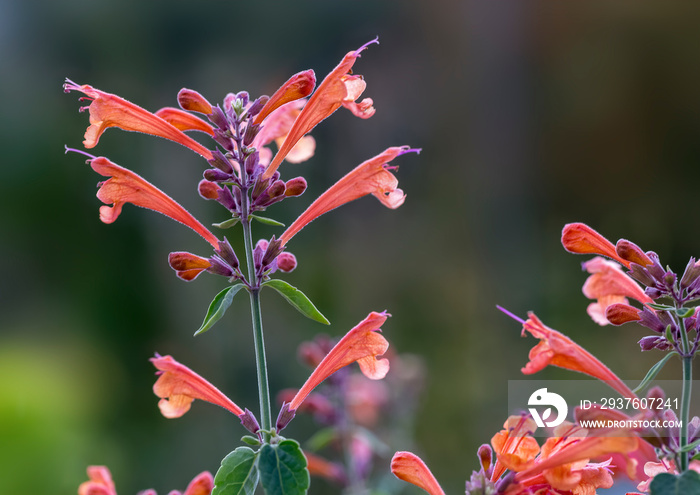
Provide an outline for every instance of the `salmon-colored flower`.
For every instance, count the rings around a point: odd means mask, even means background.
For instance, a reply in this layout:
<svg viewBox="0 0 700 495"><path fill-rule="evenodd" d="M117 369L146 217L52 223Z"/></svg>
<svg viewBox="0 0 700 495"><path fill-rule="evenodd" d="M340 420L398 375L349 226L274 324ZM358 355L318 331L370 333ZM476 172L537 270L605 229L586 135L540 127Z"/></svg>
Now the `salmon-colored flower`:
<svg viewBox="0 0 700 495"><path fill-rule="evenodd" d="M388 163L400 155L412 151L420 151L404 147L390 147L382 153L364 162L347 174L317 198L286 230L280 237L280 241L285 244L306 225L323 214L337 207L369 194L373 195L388 208L394 209L399 207L405 201L405 195L402 190L397 187L398 181L390 171Z"/></svg>
<svg viewBox="0 0 700 495"><path fill-rule="evenodd" d="M210 383L187 367L174 360L171 356L157 356L150 359L156 368L160 371L159 376L153 388L155 395L161 398L158 404L162 414L167 418L176 418L185 414L190 408L193 400L200 399L222 407L240 417L244 415L244 411Z"/></svg>
<svg viewBox="0 0 700 495"><path fill-rule="evenodd" d="M583 289L584 295L590 299L597 299L597 303L591 303L586 310L593 320L600 325L606 325L610 323L606 316L606 309L613 304L628 304L627 298L630 297L642 303L649 303L654 302L632 278L625 274L619 264L600 257L596 257L582 264L583 268L591 274L584 284Z"/></svg>
<svg viewBox="0 0 700 495"><path fill-rule="evenodd" d="M674 461L670 459L662 459L661 462L647 462L644 466L644 472L647 477L647 479L639 483L637 489L644 493L648 493L650 489L650 485L656 475L663 473L679 474ZM700 473L700 461L694 460L689 463L689 470L691 470Z"/></svg>
<svg viewBox="0 0 700 495"><path fill-rule="evenodd" d="M582 223L572 223L567 225L563 228L561 241L564 248L571 253L580 254L599 254L614 259L629 268L629 262L618 255L614 245L608 240L596 231L587 225Z"/></svg>
<svg viewBox="0 0 700 495"><path fill-rule="evenodd" d="M372 312L361 322L347 333L331 350L322 360L288 405L288 409L292 412L296 411L312 390L331 375L340 369L354 362L358 363L363 374L372 379L382 379L389 370L389 361L385 359L376 359L387 351L389 344L385 338L379 333L383 324L390 315L385 312Z"/></svg>
<svg viewBox="0 0 700 495"><path fill-rule="evenodd" d="M516 470L532 462L540 451L537 441L531 436L537 428L534 420L526 415L515 415L509 417L504 424L504 429L492 437L491 444L497 456L497 460L491 476L491 481L497 481L507 469Z"/></svg>
<svg viewBox="0 0 700 495"><path fill-rule="evenodd" d="M391 463L391 472L398 478L414 485L424 490L431 495L444 495L444 492L432 473L423 461L417 456L410 452L402 451L404 452L396 452L392 458Z"/></svg>
<svg viewBox="0 0 700 495"><path fill-rule="evenodd" d="M104 157L99 157L88 160L94 171L103 176L111 178L101 183L97 196L101 201L110 206L100 206L100 219L105 223L112 223L118 218L124 204L129 203L159 212L189 227L199 234L216 249L219 247L219 240L186 210L166 194L135 173L116 164Z"/></svg>
<svg viewBox="0 0 700 495"><path fill-rule="evenodd" d="M81 484L78 490L78 495L116 495L115 487L109 469L104 466L90 466L86 469L90 480ZM176 490L169 492L169 495L210 495L214 486L214 479L210 472L205 471L196 476L189 484L185 491L181 492ZM140 492L141 495L157 495L154 490L151 489Z"/></svg>
<svg viewBox="0 0 700 495"><path fill-rule="evenodd" d="M312 453L304 451L304 455L307 461L307 468L312 476L317 476L342 485L348 481L342 466L336 463L330 461Z"/></svg>
<svg viewBox="0 0 700 495"><path fill-rule="evenodd" d="M200 118L180 109L172 107L165 107L155 112L155 115L163 119L181 131L199 131L214 136L214 131L212 126Z"/></svg>
<svg viewBox="0 0 700 495"><path fill-rule="evenodd" d="M305 70L294 75L281 86L269 99L265 104L254 120L254 124L262 123L273 111L287 103L306 97L312 93L316 82L314 70Z"/></svg>
<svg viewBox="0 0 700 495"><path fill-rule="evenodd" d="M284 143L291 128L306 103L306 99L299 99L288 103L274 110L265 121L261 129L253 141L253 146L260 151L260 162L263 166L267 166L270 162L272 157L272 152L266 146L274 140L278 147ZM307 160L312 157L315 151L316 143L314 138L308 134L299 139L285 157L285 160L291 163L300 163Z"/></svg>
<svg viewBox="0 0 700 495"><path fill-rule="evenodd" d="M350 75L351 70L356 60L368 45L378 41L374 40L353 51L349 52L335 69L328 74L321 83L297 118L287 137L274 158L262 176L263 180L271 177L288 154L300 139L318 124L333 113L341 106L348 108L353 114L362 118L370 118L375 112L372 100L368 98L358 104L356 101L365 89L366 84L360 75Z"/></svg>
<svg viewBox="0 0 700 495"><path fill-rule="evenodd" d="M192 281L202 272L206 270L212 266L211 262L207 259L187 252L171 252L169 256L168 260L171 267L175 270L178 277L186 281Z"/></svg>
<svg viewBox="0 0 700 495"><path fill-rule="evenodd" d="M547 366L552 365L586 374L601 380L625 397L636 398L635 394L606 366L586 350L561 333L544 325L534 313L528 313L529 319L523 323L523 337L527 331L534 337L541 340L529 353L530 360L522 370L523 374L532 374L541 370Z"/></svg>
<svg viewBox="0 0 700 495"><path fill-rule="evenodd" d="M104 466L88 466L87 471L89 481L84 482L79 486L78 495L116 495L116 489L110 472L108 468Z"/></svg>
<svg viewBox="0 0 700 495"><path fill-rule="evenodd" d="M86 107L82 107L81 111L87 108L90 113L90 125L85 134L84 144L86 148L92 148L96 146L102 133L109 127L117 127L127 131L140 132L165 138L174 141L187 147L209 160L213 157L211 151L162 118L116 95L99 90L89 85L79 85L67 79L63 89L67 92L75 90L83 93L92 102Z"/></svg>

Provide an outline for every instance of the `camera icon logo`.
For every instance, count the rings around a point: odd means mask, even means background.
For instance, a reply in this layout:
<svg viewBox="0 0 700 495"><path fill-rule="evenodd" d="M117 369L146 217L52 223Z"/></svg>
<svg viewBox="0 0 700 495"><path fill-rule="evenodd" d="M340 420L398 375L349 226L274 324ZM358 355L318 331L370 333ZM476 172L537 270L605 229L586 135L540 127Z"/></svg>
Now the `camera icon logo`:
<svg viewBox="0 0 700 495"><path fill-rule="evenodd" d="M529 411L538 427L542 428L546 426L549 427L555 427L561 424L565 420L568 413L568 407L563 397L556 393L547 391L547 388L542 388L535 391L530 397L528 401L528 406L550 406L540 415L535 407L530 407ZM557 417L547 422L552 414L552 407L557 410Z"/></svg>

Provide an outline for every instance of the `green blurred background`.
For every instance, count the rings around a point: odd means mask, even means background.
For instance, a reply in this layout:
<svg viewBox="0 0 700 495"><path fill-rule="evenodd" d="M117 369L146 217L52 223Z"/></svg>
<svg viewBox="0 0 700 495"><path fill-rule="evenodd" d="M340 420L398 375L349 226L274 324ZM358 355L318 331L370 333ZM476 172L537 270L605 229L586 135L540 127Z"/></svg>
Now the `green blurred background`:
<svg viewBox="0 0 700 495"><path fill-rule="evenodd" d="M0 284L0 494L74 494L88 464L108 464L123 495L152 486L161 493L184 486L200 470L216 470L219 460L238 443L242 430L225 410L198 404L181 420L162 419L151 390L154 371L148 360L154 353L171 354L198 371L242 405L257 409L247 303L240 297L217 329L196 338L191 337L222 280L206 275L189 285L176 279L165 259L175 249L207 254L208 246L189 230L161 216L128 206L114 226L99 223L94 174L79 155L63 155L63 145L80 148L88 116L78 113L77 94L62 93L64 77L120 95L151 110L174 104L180 87L193 87L217 103L231 90L270 95L290 74L312 67L320 79L349 51L378 36L381 44L369 47L354 68L365 77L378 114L363 122L343 110L316 129L317 156L307 164L283 166L288 178L302 173L311 184L305 196L267 213L287 222L347 170L391 145L421 147L422 155L401 157L398 177L409 198L399 210L389 211L368 197L325 216L299 234L290 247L300 265L286 280L305 291L334 324L328 329L315 325L273 296L264 298L272 390L298 385L307 377L291 350L321 330L340 336L372 310L388 310L394 315L383 329L394 350L422 355L428 371L414 438L393 448L417 447L448 493L460 493L477 460L474 449L491 438L506 418L507 380L518 378L534 340L519 338L519 325L496 311L498 303L521 315L532 309L548 324L569 334L625 378L639 379L659 355L638 353L636 341L646 334L637 327L598 327L586 317L579 261L559 247L562 224L584 220L611 238L626 237L661 254L662 260L681 271L690 255L699 255L697 166L700 161L700 4L687 2L421 1L152 1L0 0L1 133L0 202L2 278ZM207 223L221 220L219 211L194 193L204 163L183 147L149 137L109 130L95 151L151 179ZM572 377L549 370L537 378ZM279 231L267 227L257 230L261 238Z"/></svg>

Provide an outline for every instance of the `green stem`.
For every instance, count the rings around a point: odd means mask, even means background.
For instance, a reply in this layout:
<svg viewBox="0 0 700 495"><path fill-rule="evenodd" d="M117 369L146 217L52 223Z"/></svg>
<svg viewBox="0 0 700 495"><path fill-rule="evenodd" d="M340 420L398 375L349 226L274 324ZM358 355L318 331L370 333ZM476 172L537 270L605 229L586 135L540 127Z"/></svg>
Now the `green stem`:
<svg viewBox="0 0 700 495"><path fill-rule="evenodd" d="M270 431L272 427L270 399L267 368L260 299L260 286L255 269L253 257L253 245L250 218L245 213L240 220L243 228L248 274L248 281L251 287L250 292L252 322L256 360L261 426L263 430ZM247 191L242 191L242 210L247 213ZM269 442L269 433L264 433L263 437L265 442Z"/></svg>
<svg viewBox="0 0 700 495"><path fill-rule="evenodd" d="M683 448L688 444L688 425L690 418L690 403L692 387L692 362L693 358L690 354L690 346L683 318L679 318L679 325L683 350L682 357L683 379L683 385L679 418L681 424L679 437L679 445L681 449L679 463L679 468L680 472L684 472L688 469L689 461L689 452L682 452Z"/></svg>

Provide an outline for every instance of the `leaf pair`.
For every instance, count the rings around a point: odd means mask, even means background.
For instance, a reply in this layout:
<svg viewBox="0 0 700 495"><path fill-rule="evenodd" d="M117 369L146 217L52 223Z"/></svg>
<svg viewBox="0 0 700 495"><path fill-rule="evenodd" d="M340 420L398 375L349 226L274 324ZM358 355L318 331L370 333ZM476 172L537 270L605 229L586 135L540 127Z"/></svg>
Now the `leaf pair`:
<svg viewBox="0 0 700 495"><path fill-rule="evenodd" d="M261 285L270 287L274 289L284 297L286 301L304 315L311 319L324 324L330 324L328 320L323 316L304 293L283 280L276 279L265 282ZM231 304L234 297L241 289L246 287L243 283L238 283L223 290L217 294L211 302L202 324L199 329L195 332L195 336L209 330L220 319L221 319Z"/></svg>
<svg viewBox="0 0 700 495"><path fill-rule="evenodd" d="M264 444L259 451L255 451L248 447L243 446L236 449L224 458L214 480L215 485L211 495L253 495L259 482L267 495L305 495L310 485L310 480L306 459L298 443L293 440L284 440L276 444Z"/></svg>

